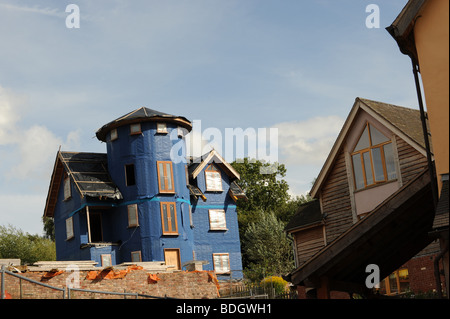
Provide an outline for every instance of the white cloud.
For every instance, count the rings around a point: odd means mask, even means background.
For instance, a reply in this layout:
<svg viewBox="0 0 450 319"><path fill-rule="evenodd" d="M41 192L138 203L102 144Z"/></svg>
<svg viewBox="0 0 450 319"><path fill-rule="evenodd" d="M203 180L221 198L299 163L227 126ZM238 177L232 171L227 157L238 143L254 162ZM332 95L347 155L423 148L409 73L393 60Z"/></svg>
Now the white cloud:
<svg viewBox="0 0 450 319"><path fill-rule="evenodd" d="M82 131L78 130L69 132L65 141L60 137L56 135L45 126L36 124L29 127L23 127L20 122L21 118L21 113L25 111L28 106L26 102L26 97L18 95L11 91L0 86L0 144L3 148L2 153L2 157L8 156L8 158L2 158L2 165L1 169L4 173L6 177L14 177L22 179L28 178L44 179L49 177L50 172L56 152L59 146L70 148L75 148L79 147L79 136Z"/></svg>
<svg viewBox="0 0 450 319"><path fill-rule="evenodd" d="M42 8L38 6L31 7L25 6L20 6L9 4L0 4L1 7L11 10L16 11L31 13L43 14L44 15L58 17L65 17L65 13L58 9L54 8Z"/></svg>
<svg viewBox="0 0 450 319"><path fill-rule="evenodd" d="M336 116L319 116L303 121L295 121L279 123L273 126L278 128L280 161L283 163L300 165L315 164L321 165L325 160L344 122L343 118Z"/></svg>

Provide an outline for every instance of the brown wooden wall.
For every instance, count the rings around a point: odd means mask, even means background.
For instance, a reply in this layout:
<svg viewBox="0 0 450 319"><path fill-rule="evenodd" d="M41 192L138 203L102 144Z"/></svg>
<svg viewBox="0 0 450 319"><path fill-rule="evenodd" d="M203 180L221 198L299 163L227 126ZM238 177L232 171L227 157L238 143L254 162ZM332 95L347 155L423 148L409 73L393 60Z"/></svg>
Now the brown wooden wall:
<svg viewBox="0 0 450 319"><path fill-rule="evenodd" d="M300 265L309 259L322 248L324 243L329 244L349 228L353 225L352 209L351 205L350 190L348 182L345 159L345 154L341 149L320 192L322 208L322 213L326 214L325 223L326 240L323 236L323 230L322 226L301 231L294 234L297 253L298 265ZM426 157L419 152L400 138L395 136L397 147L399 164L403 185L407 183L425 168L427 164Z"/></svg>
<svg viewBox="0 0 450 319"><path fill-rule="evenodd" d="M407 143L402 139L396 136L397 149L399 162L403 185L407 183L425 169L427 165L427 158Z"/></svg>
<svg viewBox="0 0 450 319"><path fill-rule="evenodd" d="M352 226L353 221L349 187L348 182L344 152L341 150L321 191L322 205L322 212L327 215L325 220L326 224L327 245L350 227Z"/></svg>
<svg viewBox="0 0 450 319"><path fill-rule="evenodd" d="M308 260L323 247L325 244L323 236L323 225L314 227L294 233L294 237L297 256L298 267Z"/></svg>

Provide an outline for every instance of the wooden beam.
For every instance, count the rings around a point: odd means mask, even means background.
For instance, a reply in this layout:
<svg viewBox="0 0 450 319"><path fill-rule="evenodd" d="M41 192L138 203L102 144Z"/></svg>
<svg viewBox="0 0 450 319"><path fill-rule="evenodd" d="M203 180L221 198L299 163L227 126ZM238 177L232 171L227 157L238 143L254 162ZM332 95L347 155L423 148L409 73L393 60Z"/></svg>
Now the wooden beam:
<svg viewBox="0 0 450 319"><path fill-rule="evenodd" d="M317 299L330 299L330 286L328 277L324 276L320 278L320 285L317 289Z"/></svg>
<svg viewBox="0 0 450 319"><path fill-rule="evenodd" d="M87 222L88 238L88 242L91 243L91 237L90 224L89 207L90 206L86 206L86 212Z"/></svg>

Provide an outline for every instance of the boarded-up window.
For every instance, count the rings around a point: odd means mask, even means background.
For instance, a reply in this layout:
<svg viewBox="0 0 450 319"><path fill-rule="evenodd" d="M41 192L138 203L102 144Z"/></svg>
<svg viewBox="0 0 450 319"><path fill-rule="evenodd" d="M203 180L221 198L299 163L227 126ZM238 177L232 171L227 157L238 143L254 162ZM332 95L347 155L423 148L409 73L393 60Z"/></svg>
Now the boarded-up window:
<svg viewBox="0 0 450 319"><path fill-rule="evenodd" d="M134 123L136 124L131 124L130 127L130 135L141 134L141 124L139 123Z"/></svg>
<svg viewBox="0 0 450 319"><path fill-rule="evenodd" d="M177 219L176 208L175 203L169 202L161 202L161 219L162 225L163 235L178 235L177 223Z"/></svg>
<svg viewBox="0 0 450 319"><path fill-rule="evenodd" d="M111 254L101 254L101 266L103 267L107 267L112 266Z"/></svg>
<svg viewBox="0 0 450 319"><path fill-rule="evenodd" d="M71 198L71 181L69 175L65 174L64 181L64 200Z"/></svg>
<svg viewBox="0 0 450 319"><path fill-rule="evenodd" d="M112 131L111 129L110 136L110 141L114 141L114 140L118 139L118 134L117 129L113 129Z"/></svg>
<svg viewBox="0 0 450 319"><path fill-rule="evenodd" d="M157 123L157 133L168 133L167 128L167 127L166 123Z"/></svg>
<svg viewBox="0 0 450 319"><path fill-rule="evenodd" d="M210 230L226 230L226 221L225 212L224 210L211 209L209 212Z"/></svg>
<svg viewBox="0 0 450 319"><path fill-rule="evenodd" d="M73 221L73 217L70 217L66 219L66 239L68 240L74 237Z"/></svg>
<svg viewBox="0 0 450 319"><path fill-rule="evenodd" d="M128 227L137 227L138 225L138 213L137 204L127 205L128 215Z"/></svg>
<svg viewBox="0 0 450 319"><path fill-rule="evenodd" d="M141 262L142 260L141 255L141 251L134 251L132 252L131 253L131 262Z"/></svg>
<svg viewBox="0 0 450 319"><path fill-rule="evenodd" d="M157 172L158 176L159 192L162 193L173 193L175 192L174 187L173 170L172 166L172 162L166 161L157 161Z"/></svg>
<svg viewBox="0 0 450 319"><path fill-rule="evenodd" d="M229 254L227 253L215 253L217 254L213 254L213 259L214 269L217 274L222 274L231 272L230 271L230 267Z"/></svg>
<svg viewBox="0 0 450 319"><path fill-rule="evenodd" d="M215 165L212 164L207 167L205 171L206 189L208 191L222 191L222 183L221 174L220 172Z"/></svg>

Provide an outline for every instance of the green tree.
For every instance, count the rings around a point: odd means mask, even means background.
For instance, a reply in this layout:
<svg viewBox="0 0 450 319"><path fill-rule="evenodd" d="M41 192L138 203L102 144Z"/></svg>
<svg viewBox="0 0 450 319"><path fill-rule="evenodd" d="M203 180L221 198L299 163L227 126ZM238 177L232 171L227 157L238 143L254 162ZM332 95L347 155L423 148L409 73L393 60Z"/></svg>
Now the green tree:
<svg viewBox="0 0 450 319"><path fill-rule="evenodd" d="M53 218L47 217L43 217L42 219L44 226L43 225L45 236L44 234L45 238L51 239L52 241L56 241L55 240L54 221Z"/></svg>
<svg viewBox="0 0 450 319"><path fill-rule="evenodd" d="M56 254L55 243L50 239L36 235L32 235L28 233L24 233L22 230L18 229L11 225L6 226L0 226L0 258L20 258L23 264L31 264L37 261L44 260L56 260Z"/></svg>
<svg viewBox="0 0 450 319"><path fill-rule="evenodd" d="M279 276L288 273L293 269L294 265L293 253L292 249L291 240L284 230L285 224L277 219L274 213L271 212L267 213L259 212L255 221L250 223L244 235L244 241L243 245L249 264L245 275L253 281L260 280L266 276L271 275Z"/></svg>
<svg viewBox="0 0 450 319"><path fill-rule="evenodd" d="M237 182L246 194L248 200L239 200L237 203L238 219L241 238L243 236L249 224L256 219L259 211L264 212L274 212L278 210L286 204L290 197L288 193L289 186L283 178L286 174L286 169L284 165L276 163L273 165L257 160L253 160L245 159L234 162L230 164L237 170L242 178ZM267 174L260 173L270 171L271 168L275 168L273 173Z"/></svg>

